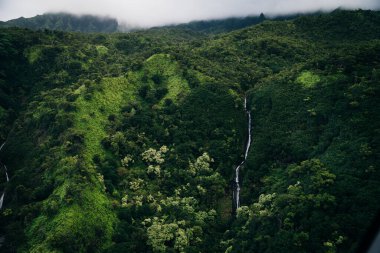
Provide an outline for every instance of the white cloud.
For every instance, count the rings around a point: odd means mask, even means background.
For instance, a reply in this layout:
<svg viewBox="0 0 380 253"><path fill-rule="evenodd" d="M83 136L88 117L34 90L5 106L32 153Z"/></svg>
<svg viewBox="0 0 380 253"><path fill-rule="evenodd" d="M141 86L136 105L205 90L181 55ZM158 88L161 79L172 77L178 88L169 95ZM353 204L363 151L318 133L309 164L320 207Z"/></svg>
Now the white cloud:
<svg viewBox="0 0 380 253"><path fill-rule="evenodd" d="M153 26L165 24L186 22L195 20L236 16L256 15L262 12L269 15L286 14L298 12L307 12L319 10L330 10L340 7L351 9L361 8L364 9L380 9L380 4L378 0L49 0L0 0L0 20L7 20L20 17L20 16L29 17L48 12L58 12L62 11L77 14L92 14L115 17L120 21L132 25L149 26Z"/></svg>

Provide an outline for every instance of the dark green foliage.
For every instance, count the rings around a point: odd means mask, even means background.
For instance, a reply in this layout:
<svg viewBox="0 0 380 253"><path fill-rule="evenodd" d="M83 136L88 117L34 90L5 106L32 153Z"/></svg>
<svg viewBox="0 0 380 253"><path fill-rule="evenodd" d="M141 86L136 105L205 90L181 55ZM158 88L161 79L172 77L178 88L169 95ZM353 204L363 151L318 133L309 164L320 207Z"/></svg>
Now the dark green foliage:
<svg viewBox="0 0 380 253"><path fill-rule="evenodd" d="M269 194L264 194L260 195L258 202L253 204L251 210L246 207L238 211L236 225L236 230L238 234L234 241L233 251L237 252L252 251L262 252L266 250L270 252L324 252L327 250L335 250L337 246L343 242L343 237L339 234L338 229L339 225L332 218L336 202L336 197L331 194L331 187L334 183L336 176L328 171L322 163L316 159L303 161L299 164L291 164L285 169L273 168L272 175L264 180L269 189L268 190ZM240 230L238 227L245 227ZM250 238L255 238L252 242Z"/></svg>
<svg viewBox="0 0 380 253"><path fill-rule="evenodd" d="M0 178L0 184L6 191L4 208L0 213L0 233L5 235L3 252L322 252L354 252L361 237L380 207L379 140L380 23L378 11L336 11L330 14L317 14L292 20L264 21L265 17L196 23L181 26L158 28L124 34L87 34L51 31L33 31L15 28L0 29L0 82L0 142L8 141L0 154L1 162L7 165L11 181ZM243 105L245 95L252 115L252 145L246 162L241 170L241 206L233 216L230 182L234 179L235 167L242 159L247 132L246 116ZM56 15L57 29L73 23L81 31L100 26L111 33L114 22L110 20L102 24L92 18L84 19ZM257 21L257 26L246 26Z"/></svg>

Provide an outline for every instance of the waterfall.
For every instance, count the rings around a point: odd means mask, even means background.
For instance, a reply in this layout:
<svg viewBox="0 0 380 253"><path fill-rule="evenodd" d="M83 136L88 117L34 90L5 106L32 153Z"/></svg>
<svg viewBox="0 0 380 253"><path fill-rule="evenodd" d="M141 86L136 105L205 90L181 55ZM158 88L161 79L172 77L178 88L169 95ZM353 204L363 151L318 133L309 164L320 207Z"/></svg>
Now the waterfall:
<svg viewBox="0 0 380 253"><path fill-rule="evenodd" d="M245 96L244 103L244 110L248 117L248 138L247 143L245 149L244 158L236 168L235 171L235 188L233 194L234 204L236 209L240 207L240 190L239 173L240 169L244 164L247 158L248 154L251 144L251 114L249 110L247 108L247 99Z"/></svg>
<svg viewBox="0 0 380 253"><path fill-rule="evenodd" d="M2 165L5 171L6 181L9 182L9 177L7 172L7 168L6 165L5 165L0 162L0 165ZM4 190L0 199L0 209L2 209L4 199L5 195L5 190ZM5 141L0 147L0 152L6 143Z"/></svg>
<svg viewBox="0 0 380 253"><path fill-rule="evenodd" d="M2 209L3 202L5 194L5 191L4 191L0 199L0 209Z"/></svg>
<svg viewBox="0 0 380 253"><path fill-rule="evenodd" d="M4 166L5 172L7 182L9 182L9 177L7 172L7 168L5 164Z"/></svg>
<svg viewBox="0 0 380 253"><path fill-rule="evenodd" d="M0 211L2 208L5 195L5 190L4 190L2 195L0 199ZM4 166L6 178L7 182L9 182L9 177L7 172L7 168L4 164L3 166Z"/></svg>

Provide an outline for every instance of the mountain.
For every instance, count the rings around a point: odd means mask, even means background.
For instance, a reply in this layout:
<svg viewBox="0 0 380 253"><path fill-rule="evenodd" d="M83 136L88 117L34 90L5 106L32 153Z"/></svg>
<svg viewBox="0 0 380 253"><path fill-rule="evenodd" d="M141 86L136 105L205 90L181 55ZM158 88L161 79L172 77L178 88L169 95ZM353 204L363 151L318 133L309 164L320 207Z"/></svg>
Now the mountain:
<svg viewBox="0 0 380 253"><path fill-rule="evenodd" d="M127 25L129 24L118 23L117 19L87 15L83 15L79 16L67 13L50 13L48 14L38 15L31 18L20 18L11 20L4 22L0 22L0 27L17 27L26 28L34 30L42 30L44 29L70 32L68 31L81 32L101 32L105 33L120 32L129 32L133 31L144 30L143 28ZM267 19L263 14L257 16L237 17L222 19L194 21L188 23L150 28L153 29L178 29L207 34L217 34L231 31L258 24ZM272 17L271 20L282 20L293 19L301 15L296 15ZM307 14L310 15L315 15L319 13Z"/></svg>
<svg viewBox="0 0 380 253"><path fill-rule="evenodd" d="M268 20L241 29L219 28L229 32L202 32L184 27L164 27L126 33L92 34L13 28L0 29L0 119L0 165L4 176L0 177L0 186L4 193L0 214L1 252L305 252L356 252L367 230L380 208L380 173L379 169L380 115L378 110L380 94L380 12L363 10L351 11L338 10L331 13L299 17L289 20ZM237 195L241 201L236 209Z"/></svg>
<svg viewBox="0 0 380 253"><path fill-rule="evenodd" d="M47 13L49 14L38 15L34 17L30 18L20 18L7 21L0 24L1 27L20 27L35 30L47 29L52 30L63 31L86 32L102 32L107 33L116 32L118 28L118 24L117 20L113 18L101 17L90 15L85 15L77 16L72 14L64 13Z"/></svg>
<svg viewBox="0 0 380 253"><path fill-rule="evenodd" d="M198 32L206 34L217 34L229 32L251 26L259 24L265 21L265 20L282 21L294 19L298 17L305 16L312 16L321 15L321 12L316 12L312 13L304 14L282 15L267 18L262 12L259 16L234 17L222 19L206 20L194 21L187 23L180 24L176 25L166 26L164 27L171 28L186 29L194 32Z"/></svg>
<svg viewBox="0 0 380 253"><path fill-rule="evenodd" d="M266 19L263 13L259 16L252 16L237 18L218 19L214 20L210 20L194 21L187 23L177 25L169 26L167 27L175 27L181 29L188 29L194 31L210 34L212 33L214 34L227 32L258 24L262 22Z"/></svg>

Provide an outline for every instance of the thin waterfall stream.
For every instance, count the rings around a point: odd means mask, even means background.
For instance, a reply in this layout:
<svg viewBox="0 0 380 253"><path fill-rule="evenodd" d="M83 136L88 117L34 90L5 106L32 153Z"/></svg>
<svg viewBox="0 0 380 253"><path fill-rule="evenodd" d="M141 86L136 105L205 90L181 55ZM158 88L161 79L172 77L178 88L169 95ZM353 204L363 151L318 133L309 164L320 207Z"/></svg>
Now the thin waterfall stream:
<svg viewBox="0 0 380 253"><path fill-rule="evenodd" d="M7 168L5 164L3 164L0 160L0 164L4 169L7 183L8 181L9 183L9 177L7 172ZM0 198L0 211L2 208L5 195L5 190L4 190ZM6 143L5 141L0 147L0 153L2 149Z"/></svg>
<svg viewBox="0 0 380 253"><path fill-rule="evenodd" d="M242 162L236 167L235 172L235 184L233 192L233 197L235 210L240 207L240 192L241 188L240 187L239 174L240 170L246 161L251 144L251 114L249 110L247 108L247 99L245 96L244 103L244 110L248 117L248 138L247 143L245 149L244 158Z"/></svg>

